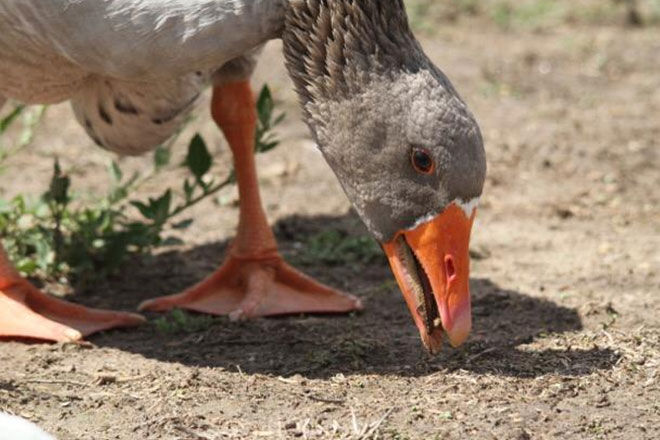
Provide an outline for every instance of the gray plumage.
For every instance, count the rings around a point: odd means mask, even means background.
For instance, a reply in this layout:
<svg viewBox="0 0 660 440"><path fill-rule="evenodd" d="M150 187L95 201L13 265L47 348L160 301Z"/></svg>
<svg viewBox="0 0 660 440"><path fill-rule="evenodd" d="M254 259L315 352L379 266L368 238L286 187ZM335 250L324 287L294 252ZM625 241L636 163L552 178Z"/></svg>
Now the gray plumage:
<svg viewBox="0 0 660 440"><path fill-rule="evenodd" d="M410 30L402 0L376 1L290 0L283 37L288 70L296 85L307 122L323 153L367 227L381 241L391 240L397 231L408 229L422 219L438 213L454 200L466 202L480 196L485 178L486 164L482 138L476 121L448 79L426 56ZM413 147L424 147L433 157L437 166L433 175L421 175L411 167L410 156Z"/></svg>
<svg viewBox="0 0 660 440"><path fill-rule="evenodd" d="M258 46L281 35L288 69L296 87L307 124L350 199L371 232L381 241L388 241L397 233L442 210L452 201L468 202L481 195L486 169L483 143L476 121L445 75L429 61L411 32L402 0L60 0L1 0L0 11L0 105L5 96L31 103L71 100L77 118L97 144L122 154L139 154L156 146L175 132L206 85L250 76ZM433 175L416 173L409 160L412 148L425 148L437 164Z"/></svg>

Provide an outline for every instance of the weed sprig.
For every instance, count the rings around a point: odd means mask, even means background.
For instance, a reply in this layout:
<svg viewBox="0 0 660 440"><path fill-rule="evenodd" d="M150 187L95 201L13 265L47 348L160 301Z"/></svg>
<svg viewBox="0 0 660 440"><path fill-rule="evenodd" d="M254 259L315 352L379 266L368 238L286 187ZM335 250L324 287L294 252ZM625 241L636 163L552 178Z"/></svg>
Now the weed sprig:
<svg viewBox="0 0 660 440"><path fill-rule="evenodd" d="M189 143L186 159L182 165L190 174L183 182L178 192L169 187L159 196L141 200L131 198L131 194L140 186L171 166L170 143L160 147L154 153L152 170L144 174L135 173L127 179L117 162L112 162L108 168L113 183L110 191L87 207L74 202L76 197L70 191L71 179L62 169L58 160L54 162L53 173L48 190L37 199L19 195L10 200L0 200L0 236L11 259L24 275L49 281L70 282L83 282L97 279L115 271L133 254L152 251L156 247L181 244L170 232L188 228L193 222L192 218L176 221L192 207L233 183L235 179L233 170L225 179L218 180L208 176L214 161L203 138L197 133ZM257 152L270 151L279 144L272 130L284 120L284 114L275 114L275 103L267 86L262 89L257 101L258 123L255 146ZM30 143L34 127L43 114L43 108L37 118L24 122L24 133L16 146L5 148L0 153L0 165L9 157L17 153ZM17 122L26 107L18 106L0 121L0 137L13 124ZM139 216L130 216L131 207L135 208Z"/></svg>

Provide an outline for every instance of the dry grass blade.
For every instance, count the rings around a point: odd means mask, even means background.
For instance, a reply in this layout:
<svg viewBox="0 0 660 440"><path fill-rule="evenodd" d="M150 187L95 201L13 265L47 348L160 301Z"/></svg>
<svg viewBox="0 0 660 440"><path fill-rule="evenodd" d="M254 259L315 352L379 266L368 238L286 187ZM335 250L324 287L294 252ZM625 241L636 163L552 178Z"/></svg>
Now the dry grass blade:
<svg viewBox="0 0 660 440"><path fill-rule="evenodd" d="M357 440L366 440L375 436L378 432L382 425L394 410L394 408L390 408L382 417L371 425L367 432L361 435Z"/></svg>

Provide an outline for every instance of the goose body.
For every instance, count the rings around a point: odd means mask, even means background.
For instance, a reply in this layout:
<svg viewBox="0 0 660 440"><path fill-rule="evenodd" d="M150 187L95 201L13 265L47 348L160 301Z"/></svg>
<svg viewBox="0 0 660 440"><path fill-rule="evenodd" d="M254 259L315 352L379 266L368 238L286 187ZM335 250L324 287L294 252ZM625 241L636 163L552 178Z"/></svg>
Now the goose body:
<svg viewBox="0 0 660 440"><path fill-rule="evenodd" d="M282 3L266 0L62 0L50 2L39 0L2 0L0 8L0 95L28 103L48 104L70 100L77 118L93 139L103 147L122 154L139 154L151 149L171 136L192 109L197 98L220 68L233 59L252 56L251 52L266 41L276 37L282 24L283 8Z"/></svg>
<svg viewBox="0 0 660 440"><path fill-rule="evenodd" d="M359 299L315 282L289 267L281 258L261 206L253 154L253 140L256 116L249 81L259 48L270 39L282 38L287 66L302 105L304 118L326 159L370 232L383 246L426 348L436 352L445 334L454 347L466 340L471 326L468 246L476 203L482 191L486 169L485 154L478 124L446 76L428 59L410 29L402 0L3 0L0 5L0 106L6 97L34 104L71 100L76 117L93 140L104 148L123 154L139 154L160 144L175 132L207 84L214 86L211 112L233 151L240 198L240 217L237 236L223 266L204 281L182 293L145 302L140 310L162 311L177 307L215 314L229 314L233 319L302 312L345 312L362 308ZM87 309L45 296L18 275L4 253L0 251L0 335L57 340L77 339L106 328L139 324L141 316Z"/></svg>
<svg viewBox="0 0 660 440"><path fill-rule="evenodd" d="M53 437L47 434L37 426L20 417L0 412L0 440L55 440Z"/></svg>

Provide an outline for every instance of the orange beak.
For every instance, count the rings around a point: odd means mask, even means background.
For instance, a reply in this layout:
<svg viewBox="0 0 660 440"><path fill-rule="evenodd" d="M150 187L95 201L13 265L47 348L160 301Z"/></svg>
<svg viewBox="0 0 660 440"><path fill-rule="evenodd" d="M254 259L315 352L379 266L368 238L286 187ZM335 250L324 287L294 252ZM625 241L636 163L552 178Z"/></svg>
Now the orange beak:
<svg viewBox="0 0 660 440"><path fill-rule="evenodd" d="M471 329L471 302L469 288L469 240L476 209L468 216L464 210L453 202L441 214L411 230L399 232L393 240L384 244L384 249L409 309L418 328L423 342L428 351L434 354L441 350L443 330L453 347L459 347L467 338Z"/></svg>

